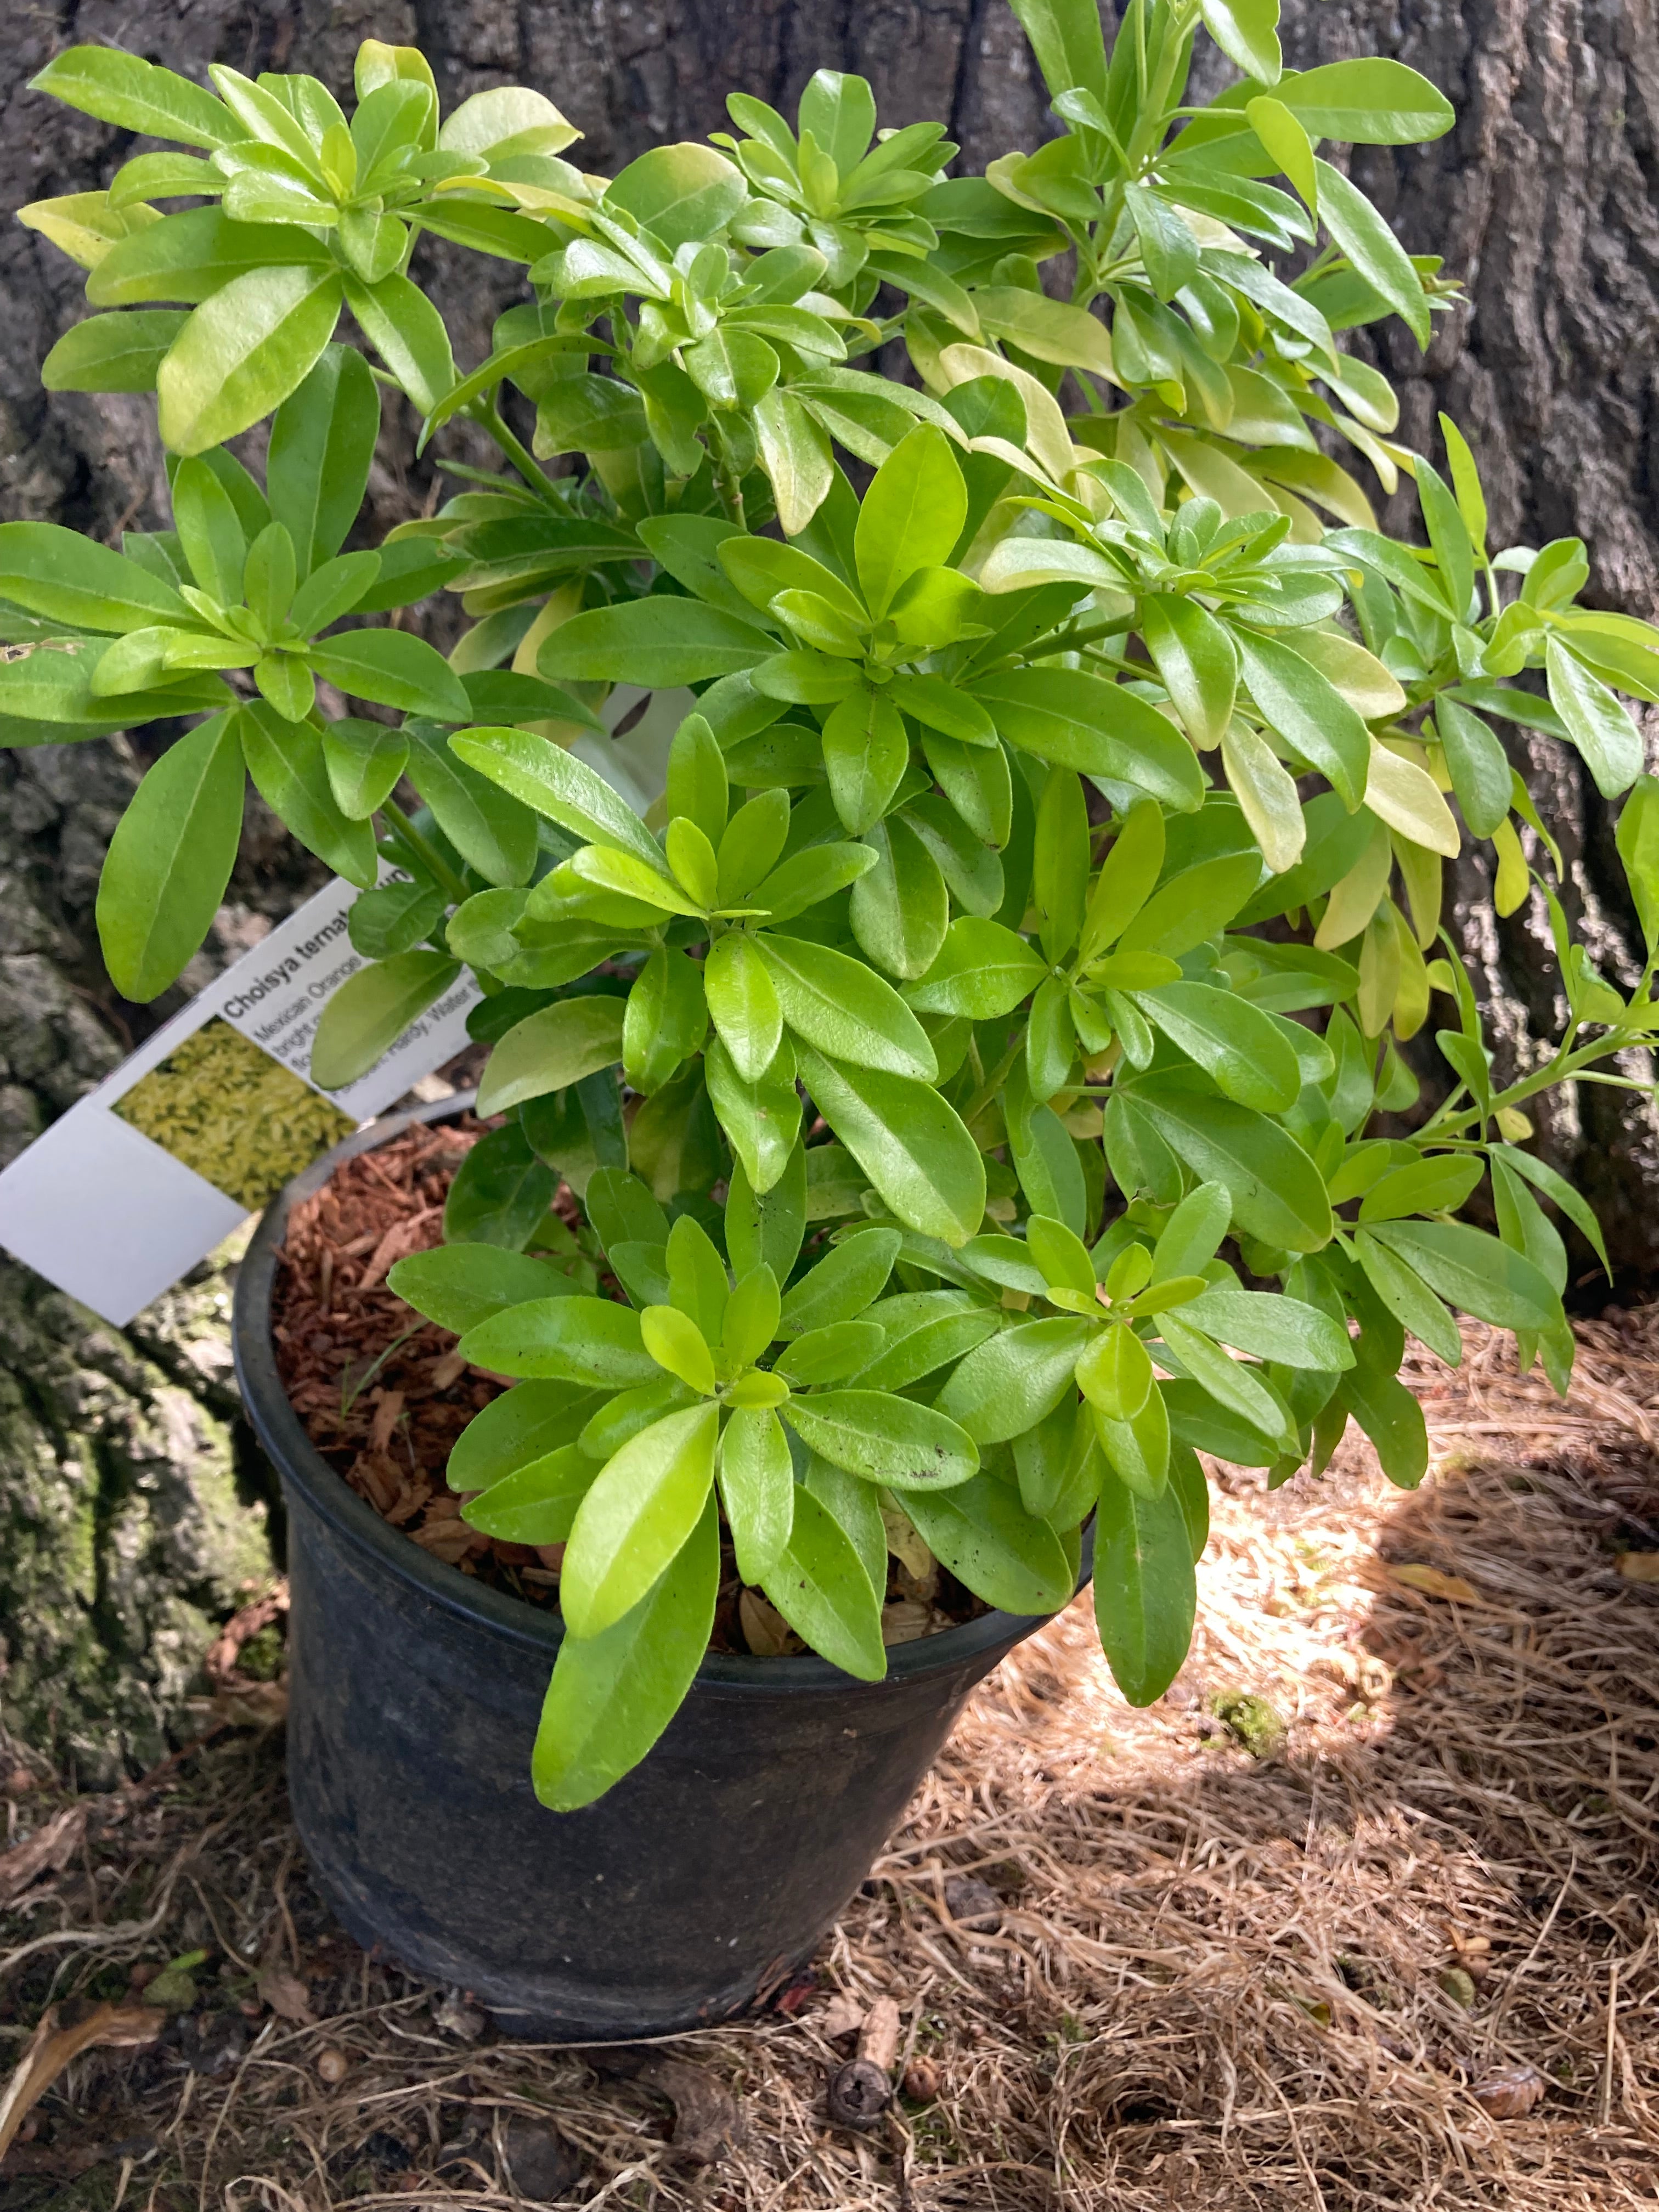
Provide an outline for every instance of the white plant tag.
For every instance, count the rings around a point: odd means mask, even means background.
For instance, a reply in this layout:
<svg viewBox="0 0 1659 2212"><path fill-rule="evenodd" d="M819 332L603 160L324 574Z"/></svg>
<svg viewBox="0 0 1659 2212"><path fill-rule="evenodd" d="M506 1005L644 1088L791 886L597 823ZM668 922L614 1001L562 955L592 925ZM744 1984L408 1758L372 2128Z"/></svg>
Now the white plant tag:
<svg viewBox="0 0 1659 2212"><path fill-rule="evenodd" d="M321 1153L394 1102L467 1044L466 1016L480 994L467 971L405 1031L368 1074L337 1092L325 1093L309 1078L310 1044L324 1005L365 962L349 946L346 920L358 888L336 878L217 978L0 1173L0 1246L111 1322L124 1327Z"/></svg>

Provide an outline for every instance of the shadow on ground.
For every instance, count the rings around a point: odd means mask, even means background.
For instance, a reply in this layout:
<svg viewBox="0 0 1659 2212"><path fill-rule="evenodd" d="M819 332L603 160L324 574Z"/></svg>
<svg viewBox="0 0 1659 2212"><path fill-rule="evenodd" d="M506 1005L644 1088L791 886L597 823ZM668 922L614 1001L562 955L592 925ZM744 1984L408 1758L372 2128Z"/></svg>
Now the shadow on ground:
<svg viewBox="0 0 1659 2212"><path fill-rule="evenodd" d="M781 2012L678 2040L678 2052L734 2094L744 2139L708 2167L686 2163L665 2097L580 2055L503 2044L464 1996L415 1984L333 1930L286 1826L276 1734L234 1730L137 1796L93 1800L73 1856L25 1894L0 1940L0 2071L8 2069L47 2002L132 2001L136 1978L197 1952L161 2041L77 2059L0 2172L3 2210L335 2212L408 2203L493 2210L529 2202L768 2212L957 2212L1497 2206L1571 2212L1653 2202L1659 2083L1659 1587L1625 1571L1659 1548L1659 1461L1650 1446L1653 1348L1641 1316L1620 1333L1590 1325L1573 1401L1561 1410L1479 1333L1457 1376L1427 1364L1417 1378L1445 1459L1419 1494L1390 1493L1362 1455L1269 1498L1251 1478L1218 1482L1198 1644L1170 1697L1137 1715L1114 1692L1078 1607L1020 1651L981 1692L893 1844ZM842 2030L881 1995L897 1998L919 2097L863 2138L828 2127L823 2081L852 2048ZM945 1881L971 1873L997 1893L994 1926L953 1920ZM33 1832L66 1802L40 1789L13 1798L13 1829Z"/></svg>

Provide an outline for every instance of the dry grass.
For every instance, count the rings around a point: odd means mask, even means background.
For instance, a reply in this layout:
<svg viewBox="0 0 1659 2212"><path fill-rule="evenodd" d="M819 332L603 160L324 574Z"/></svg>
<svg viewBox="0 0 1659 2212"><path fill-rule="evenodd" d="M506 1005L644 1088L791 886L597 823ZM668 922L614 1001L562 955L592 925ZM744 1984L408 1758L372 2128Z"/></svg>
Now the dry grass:
<svg viewBox="0 0 1659 2212"><path fill-rule="evenodd" d="M1194 1654L1171 1696L1141 1715L1123 1707L1075 1610L1023 1650L981 1691L891 1847L819 1956L817 1988L799 2011L678 2039L738 2096L747 2142L711 2169L677 2160L664 2102L570 2053L465 2039L467 2013L332 1936L286 1829L273 1740L233 1735L134 1799L94 1808L82 1856L15 1915L0 1954L0 2072L50 1996L125 1995L131 1965L208 1948L208 1996L155 2048L78 2059L0 2179L4 2212L122 2206L136 2212L357 2212L417 2204L497 2212L520 2203L499 2152L515 2116L554 2119L582 2160L569 2203L735 2212L981 2212L1500 2206L1557 2212L1659 2203L1659 1589L1618 1573L1619 1550L1659 1551L1659 1308L1585 1330L1580 1381L1564 1410L1479 1331L1456 1376L1427 1361L1418 1377L1443 1457L1421 1493L1401 1498L1353 1449L1328 1479L1265 1497L1252 1478L1219 1490ZM940 2094L856 2140L824 2124L823 2080L852 2047L826 2034L830 1999L898 1999L908 2050L938 2061ZM958 1928L944 1905L946 1874L979 1873L1005 1899L996 1933ZM1528 2116L1494 2118L1474 2093L1515 2069L1536 2069L1544 2094ZM317 2025L261 2009L252 1977L303 1972Z"/></svg>

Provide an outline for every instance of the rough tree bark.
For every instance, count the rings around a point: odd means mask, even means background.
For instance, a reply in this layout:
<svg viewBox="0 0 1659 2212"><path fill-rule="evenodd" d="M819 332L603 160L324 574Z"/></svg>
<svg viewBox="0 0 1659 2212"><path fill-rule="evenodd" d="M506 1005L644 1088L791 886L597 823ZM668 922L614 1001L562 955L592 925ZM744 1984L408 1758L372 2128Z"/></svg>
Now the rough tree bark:
<svg viewBox="0 0 1659 2212"><path fill-rule="evenodd" d="M1354 168L1414 249L1441 252L1469 294L1422 357L1402 335L1384 341L1383 364L1402 386L1404 434L1427 448L1438 407L1455 414L1480 447L1498 538L1584 538L1604 603L1650 617L1659 610L1659 514L1654 510L1659 65L1652 0L1287 0L1286 56L1297 66L1373 50L1408 60L1444 88L1460 112L1456 131L1428 149L1361 150ZM269 1498L227 1384L224 1273L209 1267L125 1334L108 1329L0 1258L0 1720L94 1771L153 1752L186 1693L208 1626L270 1562ZM123 150L118 134L21 88L36 67L70 40L108 40L198 76L216 58L245 70L306 68L343 88L361 37L422 43L452 100L497 81L544 88L587 131L584 161L609 171L651 143L720 127L726 93L741 85L787 106L816 66L860 69L874 81L886 122L946 116L968 166L1047 135L1042 91L1020 33L1000 0L42 0L0 21L0 201L6 207L104 182ZM118 1006L99 965L90 918L99 854L139 763L119 744L0 757L0 1160L98 1079L154 1013ZM154 519L161 465L145 403L41 395L35 372L50 343L82 311L76 274L30 233L0 230L0 514L58 519L104 535ZM1603 1090L1549 1120L1546 1141L1603 1208L1618 1262L1634 1274L1659 1266L1659 1140L1648 1105ZM1573 767L1541 745L1522 760L1567 852L1590 946L1616 978L1633 974L1631 916L1615 889L1608 815ZM1466 954L1515 1065L1559 1018L1547 940L1525 915L1502 927L1482 918L1478 874L1465 869L1457 901ZM258 822L207 961L230 957L302 890L306 875L266 822ZM427 266L468 360L480 357L511 278L440 248ZM392 435L372 489L380 525L420 502L428 480Z"/></svg>

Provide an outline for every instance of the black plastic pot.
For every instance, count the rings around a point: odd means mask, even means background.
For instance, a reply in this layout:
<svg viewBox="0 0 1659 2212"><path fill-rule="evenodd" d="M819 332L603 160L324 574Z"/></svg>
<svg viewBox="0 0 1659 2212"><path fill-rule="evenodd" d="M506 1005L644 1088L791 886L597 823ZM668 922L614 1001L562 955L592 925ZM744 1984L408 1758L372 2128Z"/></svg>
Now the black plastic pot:
<svg viewBox="0 0 1659 2212"><path fill-rule="evenodd" d="M893 1650L884 1684L860 1683L817 1657L708 1656L684 1705L647 1759L592 1808L557 1815L538 1805L529 1782L530 1748L562 1629L555 1617L465 1577L387 1525L317 1454L282 1389L270 1336L271 1289L289 1206L319 1189L341 1161L410 1125L452 1115L465 1099L387 1121L337 1148L289 1187L265 1212L241 1267L234 1314L236 1370L248 1414L285 1487L291 1587L289 1772L295 1820L318 1879L347 1929L426 1978L472 1991L509 2033L578 2043L662 2033L732 2015L780 1984L805 1956L866 1875L972 1689L1041 1620L997 1613Z"/></svg>

